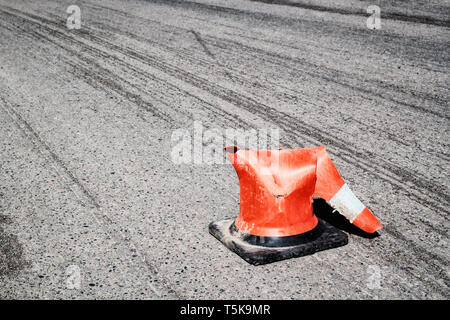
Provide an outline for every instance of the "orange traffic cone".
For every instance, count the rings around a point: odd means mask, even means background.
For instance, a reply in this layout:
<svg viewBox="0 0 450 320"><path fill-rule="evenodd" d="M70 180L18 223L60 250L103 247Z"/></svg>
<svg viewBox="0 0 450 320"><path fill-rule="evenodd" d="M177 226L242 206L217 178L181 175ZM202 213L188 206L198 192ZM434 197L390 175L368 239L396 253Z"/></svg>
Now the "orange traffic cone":
<svg viewBox="0 0 450 320"><path fill-rule="evenodd" d="M285 259L307 255L318 251L345 245L348 241L347 235L338 229L324 221L317 218L313 213L312 202L313 197L323 197L340 211L343 207L346 215L354 214L356 208L345 206L347 198L354 199L348 195L342 179L326 153L324 147L285 150L240 150L235 146L225 147L229 158L237 173L240 184L240 213L236 219L228 219L210 224L209 229L210 233L230 249L251 264L258 265ZM331 180L327 180L328 173L334 175ZM339 193L346 193L342 197Z"/></svg>

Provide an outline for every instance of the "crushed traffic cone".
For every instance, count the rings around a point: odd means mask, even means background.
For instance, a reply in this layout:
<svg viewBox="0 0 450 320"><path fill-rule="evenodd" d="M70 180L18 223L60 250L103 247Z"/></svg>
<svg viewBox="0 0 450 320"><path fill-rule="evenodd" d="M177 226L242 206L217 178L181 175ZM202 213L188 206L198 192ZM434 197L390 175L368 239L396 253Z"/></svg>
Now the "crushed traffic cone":
<svg viewBox="0 0 450 320"><path fill-rule="evenodd" d="M268 150L262 151L240 150L236 145L224 148L237 173L240 184L240 212L237 218L214 222L209 225L209 232L231 250L248 262L255 265L259 265L290 258L311 254L318 251L340 246L347 244L348 238L346 234L324 221L319 219L313 214L312 199L316 191L317 148L294 149L288 150Z"/></svg>

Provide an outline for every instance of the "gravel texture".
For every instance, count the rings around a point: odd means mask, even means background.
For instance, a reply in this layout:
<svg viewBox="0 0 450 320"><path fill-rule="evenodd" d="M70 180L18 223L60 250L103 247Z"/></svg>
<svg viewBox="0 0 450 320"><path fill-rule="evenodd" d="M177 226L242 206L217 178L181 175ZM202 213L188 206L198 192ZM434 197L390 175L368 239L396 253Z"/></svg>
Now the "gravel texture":
<svg viewBox="0 0 450 320"><path fill-rule="evenodd" d="M177 298L200 299L449 299L449 273L448 224L449 184L449 1L417 1L405 7L404 1L273 1L204 0L182 1L65 0L61 1L0 1L0 299L70 298L155 299ZM348 227L349 245L307 256L255 267L246 263L208 233L209 223L238 215L240 186L231 165L177 164L171 161L172 133L179 128L193 129L195 120L206 128L241 129L279 128L281 147L292 148L325 145L340 173L360 200L376 215L384 227L377 237L365 237ZM381 30L367 28L367 5L376 4L381 8ZM81 10L81 29L68 29L66 9L75 3Z"/></svg>

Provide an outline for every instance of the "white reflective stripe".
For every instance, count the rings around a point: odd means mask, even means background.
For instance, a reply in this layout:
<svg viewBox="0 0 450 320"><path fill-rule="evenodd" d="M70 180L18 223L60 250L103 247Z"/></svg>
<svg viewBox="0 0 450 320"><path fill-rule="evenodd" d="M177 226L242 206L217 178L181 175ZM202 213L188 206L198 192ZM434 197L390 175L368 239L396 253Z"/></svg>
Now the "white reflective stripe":
<svg viewBox="0 0 450 320"><path fill-rule="evenodd" d="M341 188L333 197L330 201L330 203L339 213L343 215L352 223L360 213L364 210L365 206L363 204L354 194L350 189L346 183Z"/></svg>

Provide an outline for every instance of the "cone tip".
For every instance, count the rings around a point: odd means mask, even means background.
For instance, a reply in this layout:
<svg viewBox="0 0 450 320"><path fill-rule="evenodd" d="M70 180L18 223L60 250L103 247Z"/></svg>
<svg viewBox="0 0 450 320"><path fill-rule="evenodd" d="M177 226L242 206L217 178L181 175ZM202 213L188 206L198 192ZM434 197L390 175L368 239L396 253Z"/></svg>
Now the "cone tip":
<svg viewBox="0 0 450 320"><path fill-rule="evenodd" d="M373 233L381 229L382 227L381 223L378 220L367 208L364 208L364 209L356 218L353 222L354 225L364 231L369 233Z"/></svg>

